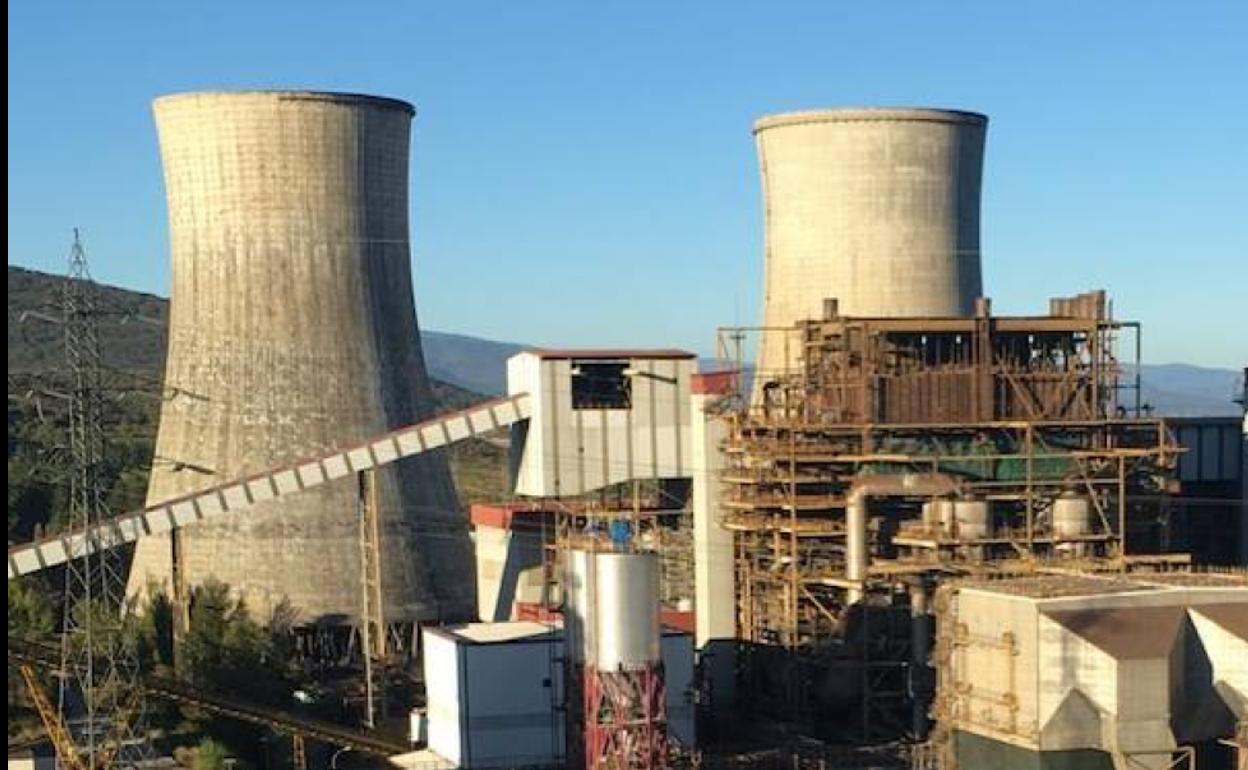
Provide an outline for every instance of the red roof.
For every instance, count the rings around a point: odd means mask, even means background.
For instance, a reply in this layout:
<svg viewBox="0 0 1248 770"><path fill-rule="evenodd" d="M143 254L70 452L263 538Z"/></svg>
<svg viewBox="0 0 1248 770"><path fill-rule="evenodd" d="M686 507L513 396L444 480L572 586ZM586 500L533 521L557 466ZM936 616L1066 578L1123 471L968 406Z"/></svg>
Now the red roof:
<svg viewBox="0 0 1248 770"><path fill-rule="evenodd" d="M691 634L696 634L696 619L694 611L684 611L660 607L660 624L667 628Z"/></svg>
<svg viewBox="0 0 1248 770"><path fill-rule="evenodd" d="M534 503L526 502L512 502L508 503L481 504L479 503L470 505L470 520L473 525L504 529L511 529L518 518L527 524L534 525L538 523L542 517L552 514L551 510L543 508Z"/></svg>
<svg viewBox="0 0 1248 770"><path fill-rule="evenodd" d="M546 607L538 603L515 601L513 605L515 620L520 621L547 622L558 622L562 620L562 614L558 609Z"/></svg>
<svg viewBox="0 0 1248 770"><path fill-rule="evenodd" d="M543 359L601 359L605 360L620 359L691 359L695 357L695 353L677 349L575 349L535 348L523 351L537 356Z"/></svg>
<svg viewBox="0 0 1248 770"><path fill-rule="evenodd" d="M724 370L713 372L700 373L692 375L691 389L693 394L726 394L731 392L734 379L739 374L739 370Z"/></svg>
<svg viewBox="0 0 1248 770"><path fill-rule="evenodd" d="M562 621L561 611L554 608L548 608L536 603L516 601L514 605L514 616L517 621L555 622ZM695 613L691 611L681 611L666 607L660 607L660 625L665 628L690 634L696 633L696 620Z"/></svg>

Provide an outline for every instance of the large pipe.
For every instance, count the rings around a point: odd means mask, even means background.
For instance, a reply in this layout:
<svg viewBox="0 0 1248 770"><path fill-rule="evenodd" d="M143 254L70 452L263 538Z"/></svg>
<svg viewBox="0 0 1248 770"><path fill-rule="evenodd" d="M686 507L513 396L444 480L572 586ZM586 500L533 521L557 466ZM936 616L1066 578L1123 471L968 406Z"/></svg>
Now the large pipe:
<svg viewBox="0 0 1248 770"><path fill-rule="evenodd" d="M911 650L910 693L912 701L912 733L917 740L926 740L929 728L929 724L927 712L931 696L931 686L928 659L931 646L931 623L928 613L928 596L927 587L921 580L908 585L911 615Z"/></svg>
<svg viewBox="0 0 1248 770"><path fill-rule="evenodd" d="M925 496L929 497L950 495L956 492L957 484L948 475L937 473L879 475L858 477L851 486L848 494L846 508L847 513L846 578L852 585L849 591L849 603L856 603L862 599L869 563L869 555L867 545L867 506L870 497Z"/></svg>

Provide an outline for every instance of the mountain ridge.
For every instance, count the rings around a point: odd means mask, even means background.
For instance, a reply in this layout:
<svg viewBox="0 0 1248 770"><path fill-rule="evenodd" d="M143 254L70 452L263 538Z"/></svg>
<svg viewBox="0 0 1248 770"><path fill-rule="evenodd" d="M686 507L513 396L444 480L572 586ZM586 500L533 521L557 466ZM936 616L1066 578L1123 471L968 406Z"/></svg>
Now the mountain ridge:
<svg viewBox="0 0 1248 770"><path fill-rule="evenodd" d="M168 301L156 295L101 284L101 300L125 311L102 321L101 336L106 358L126 368L158 377L162 374L165 343L164 324L168 311ZM460 332L421 330L421 341L429 377L437 383L445 383L473 394L498 395L506 391L506 358L531 346L522 343L484 339ZM1177 362L1143 365L1143 401L1154 406L1158 414L1169 416L1233 416L1241 413L1232 400L1241 372ZM55 327L45 323L15 323L23 312L47 308L62 277L9 265L9 370L33 368L38 360L32 349L54 341Z"/></svg>

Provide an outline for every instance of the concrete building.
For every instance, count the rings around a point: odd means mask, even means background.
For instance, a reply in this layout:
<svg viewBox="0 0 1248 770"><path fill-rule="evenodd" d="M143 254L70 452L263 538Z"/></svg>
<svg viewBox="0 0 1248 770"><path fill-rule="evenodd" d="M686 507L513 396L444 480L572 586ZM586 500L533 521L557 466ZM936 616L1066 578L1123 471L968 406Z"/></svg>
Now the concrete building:
<svg viewBox="0 0 1248 770"><path fill-rule="evenodd" d="M548 581L544 567L544 548L554 540L554 517L552 512L526 503L474 504L470 510L476 555L479 617L488 622L499 622L517 619L517 606L549 606L556 597L546 595L553 581Z"/></svg>
<svg viewBox="0 0 1248 770"><path fill-rule="evenodd" d="M632 479L670 479L690 476L690 379L697 366L694 354L681 350L530 350L508 358L508 394L527 393L533 396L531 420L512 429L513 475L516 495L539 497L572 497Z"/></svg>
<svg viewBox="0 0 1248 770"><path fill-rule="evenodd" d="M784 330L801 320L822 317L824 299L836 299L841 315L886 317L969 315L981 290L979 214L982 164L987 117L975 113L928 109L840 109L775 115L762 118L754 126L764 193L765 260L764 333L758 359L758 384L794 364L801 341Z"/></svg>
<svg viewBox="0 0 1248 770"><path fill-rule="evenodd" d="M736 672L736 583L733 534L721 525L721 476L724 468L723 445L729 433L728 418L719 411L733 384L734 372L718 372L693 375L691 407L693 413L692 464L692 492L694 543L696 643L712 705L729 704L734 696Z"/></svg>
<svg viewBox="0 0 1248 770"><path fill-rule="evenodd" d="M1199 767L1219 767L1217 739L1229 739L1248 714L1248 586L1242 576L1176 574L1114 577L1071 574L979 582L946 589L938 604L938 716L951 732L958 767L1029 768L1169 768L1175 756L1186 750L1196 751Z"/></svg>
<svg viewBox="0 0 1248 770"><path fill-rule="evenodd" d="M376 435L428 416L432 407L413 302L408 234L408 151L412 105L396 100L352 94L260 91L191 93L160 98L154 105L166 186L172 255L171 309L165 391L148 501L154 503ZM347 478L215 523L184 530L181 559L190 585L213 577L233 585L261 618L281 599L289 599L307 623L350 623L360 607L360 550L354 479ZM379 471L383 590L387 622L399 623L433 619L463 620L476 617L471 545L444 455L436 450ZM129 592L170 580L170 537L143 537L137 545Z"/></svg>

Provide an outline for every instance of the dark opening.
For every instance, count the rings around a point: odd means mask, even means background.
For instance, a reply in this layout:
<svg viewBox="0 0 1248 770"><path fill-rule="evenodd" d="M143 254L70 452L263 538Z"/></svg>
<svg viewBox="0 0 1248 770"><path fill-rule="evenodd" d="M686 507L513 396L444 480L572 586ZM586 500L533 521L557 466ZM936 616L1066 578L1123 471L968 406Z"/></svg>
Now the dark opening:
<svg viewBox="0 0 1248 770"><path fill-rule="evenodd" d="M629 409L631 405L631 380L625 373L628 366L628 362L574 361L572 372L572 408L576 410L597 409Z"/></svg>

